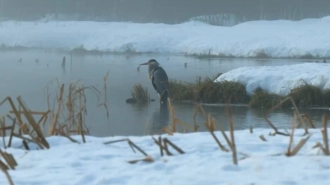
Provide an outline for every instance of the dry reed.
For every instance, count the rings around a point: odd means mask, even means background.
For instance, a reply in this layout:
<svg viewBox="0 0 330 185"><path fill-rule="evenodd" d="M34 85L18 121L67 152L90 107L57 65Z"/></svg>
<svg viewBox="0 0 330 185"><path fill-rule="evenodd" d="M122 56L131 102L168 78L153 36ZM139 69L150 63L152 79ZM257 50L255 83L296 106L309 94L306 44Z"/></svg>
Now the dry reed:
<svg viewBox="0 0 330 185"><path fill-rule="evenodd" d="M265 137L263 136L265 135L260 135L259 137L261 140L266 142L267 141Z"/></svg>
<svg viewBox="0 0 330 185"><path fill-rule="evenodd" d="M103 105L105 107L107 119L109 120L109 116L108 105L108 101L107 96L108 98L107 93L107 81L109 73L109 70L103 80L104 84L103 83L104 93L104 102L100 105Z"/></svg>
<svg viewBox="0 0 330 185"><path fill-rule="evenodd" d="M227 116L229 117L230 123L230 129L231 145L230 145L231 147L233 159L233 162L236 166L237 164L237 155L235 142L234 138L235 140L234 133L234 124L232 116L231 110L228 103L226 104Z"/></svg>
<svg viewBox="0 0 330 185"><path fill-rule="evenodd" d="M322 127L321 132L323 137L324 147L324 154L329 156L330 154L329 147L329 143L327 129L327 124L328 118L326 114L324 114L323 117L323 129Z"/></svg>
<svg viewBox="0 0 330 185"><path fill-rule="evenodd" d="M145 156L147 157L148 155L147 153L143 151L143 150L130 140L131 139L125 138L127 139L123 139L112 141L104 142L104 144L111 144L119 142L123 142L126 141L129 145L135 154L135 152L134 148L135 148L139 151Z"/></svg>
<svg viewBox="0 0 330 185"><path fill-rule="evenodd" d="M292 131L290 135L290 138L288 148L286 153L284 154L289 157L296 155L303 146L311 136L312 135L309 135L305 138L300 140L298 144L291 150L292 145L293 141L294 131L296 127L297 114L299 113L295 112L294 114L294 118L292 126Z"/></svg>
<svg viewBox="0 0 330 185"><path fill-rule="evenodd" d="M152 138L157 145L159 146L160 150L161 156L163 156L163 151L165 151L167 155L171 156L173 155L169 150L167 146L168 143L172 148L174 148L179 154L183 154L185 153L182 149L177 146L172 142L166 138L161 139L161 136L159 136L158 140L153 137Z"/></svg>
<svg viewBox="0 0 330 185"><path fill-rule="evenodd" d="M274 129L276 135L277 134L287 136L289 136L289 134L278 131L278 130L270 121L267 117L267 115L271 113L273 111L281 106L285 102L290 100L294 108L294 110L298 117L300 122L299 123L297 127L299 127L300 124L303 124L305 132L304 135L308 134L308 131L307 126L304 120L306 120L307 119L303 119L302 115L298 109L295 103L291 97L288 97L282 100L277 104L270 109L264 116L264 118L269 125ZM311 123L309 123L312 128L313 126L312 121ZM308 120L307 122L309 122Z"/></svg>
<svg viewBox="0 0 330 185"><path fill-rule="evenodd" d="M85 87L77 82L73 82L69 84L67 91L66 92L64 84L59 86L59 92L53 107L56 103L56 111L50 111L51 122L49 130L49 135L60 135L66 137L72 141L74 140L68 136L74 134L81 135L83 141L85 144L85 135L90 133L86 125L87 106L86 101L87 103L86 91L89 90L95 95L99 101L99 96L101 93L97 88L93 86L89 86ZM107 118L109 118L108 108L107 103L107 96L106 81L108 76L108 72L104 79L104 101L102 104L98 104L98 106L103 105L106 110L107 114ZM48 93L47 100L49 108L50 106L50 96Z"/></svg>

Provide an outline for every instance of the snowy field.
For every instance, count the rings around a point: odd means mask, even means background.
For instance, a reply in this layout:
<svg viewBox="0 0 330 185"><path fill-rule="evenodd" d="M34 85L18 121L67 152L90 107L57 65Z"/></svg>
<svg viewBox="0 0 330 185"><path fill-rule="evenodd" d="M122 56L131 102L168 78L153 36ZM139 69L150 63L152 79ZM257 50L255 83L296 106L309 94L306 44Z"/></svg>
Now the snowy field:
<svg viewBox="0 0 330 185"><path fill-rule="evenodd" d="M87 137L87 144L76 144L63 137L56 136L47 138L51 148L47 150L28 150L20 149L21 141L17 139L13 140L13 148L8 148L6 152L12 153L18 164L15 170L8 170L16 185L127 185L231 185L323 185L330 184L330 159L317 149L312 147L318 142L324 143L319 129L309 129L311 137L296 156L290 157L285 156L290 137L277 135L269 137L270 129L255 129L252 134L247 130L235 131L235 141L239 160L237 166L233 164L231 152L224 152L220 150L211 135L207 132L184 134L174 134L174 136L163 135L183 150L185 152L182 156L171 148L169 149L175 156L165 156L161 157L159 149L150 136L129 137L132 141L153 158L155 162L145 162L141 161L131 165L127 161L145 158L140 152L134 153L127 143L117 143L105 145L104 142L117 140L123 138L118 136L105 138ZM303 130L297 129L295 135L292 150L303 137ZM217 137L228 150L229 148L221 134L216 132ZM0 171L0 185L7 184L5 176ZM262 141L259 136L264 135L267 141ZM74 137L80 142L82 137ZM3 145L1 141L1 150Z"/></svg>
<svg viewBox="0 0 330 185"><path fill-rule="evenodd" d="M273 93L280 95L287 95L290 91L292 89L299 86L306 82L319 88L322 90L326 89L330 89L330 78L329 74L330 70L330 63L301 63L303 64L298 64L278 66L271 66L249 67L242 67L226 72L216 79L216 81L222 81L224 80L238 82L245 85L248 94L252 95L255 90L259 87L264 90L268 92Z"/></svg>
<svg viewBox="0 0 330 185"><path fill-rule="evenodd" d="M50 48L67 50L77 48L83 48L87 50L93 50L113 52L122 52L126 51L182 54L215 55L241 57L252 57L265 55L276 58L281 57L302 57L306 56L323 57L330 57L330 16L317 19L307 19L299 21L275 20L277 21L254 21L242 23L232 27L213 26L199 22L190 22L173 25L149 23L148 24L132 23L106 22L83 22L73 21L69 22L61 21L43 21L27 22L5 21L0 23L0 45L10 47L19 46L31 48Z"/></svg>

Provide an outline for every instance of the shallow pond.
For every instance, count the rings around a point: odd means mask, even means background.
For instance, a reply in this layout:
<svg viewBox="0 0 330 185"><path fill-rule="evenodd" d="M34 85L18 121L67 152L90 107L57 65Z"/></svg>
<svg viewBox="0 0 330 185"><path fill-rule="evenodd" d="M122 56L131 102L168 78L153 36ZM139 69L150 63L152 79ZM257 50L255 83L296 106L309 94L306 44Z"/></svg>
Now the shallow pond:
<svg viewBox="0 0 330 185"><path fill-rule="evenodd" d="M159 131L159 130L170 123L169 111L165 109L160 109L157 96L149 80L146 67L142 67L137 71L137 65L153 58L158 60L167 72L169 78L194 82L197 76L208 76L212 77L216 75L238 67L245 66L279 65L306 62L313 62L308 60L278 59L200 59L182 56L148 54L142 55L115 55L111 54L103 55L72 54L37 50L27 51L0 51L0 60L1 64L0 73L2 77L0 81L0 98L3 99L8 96L15 98L20 95L31 110L40 111L47 111L47 99L46 86L57 87L56 78L59 83L65 83L66 89L70 82L78 80L86 86L94 86L102 92L103 84L103 79L109 70L107 82L107 91L109 110L109 119L107 119L105 109L97 104L102 103L103 99L98 100L92 92L87 94L87 105L88 113L86 119L90 133L95 136L124 135L141 135ZM236 106L231 106L236 129L244 129L253 126L254 128L269 127L263 118L265 110L261 109L252 109L245 106ZM140 83L150 90L151 95L156 101L146 105L127 104L125 100L131 96L131 89L135 83ZM173 103L176 117L188 125L193 126L194 105L189 103ZM278 110L268 116L277 128L290 128L293 116L292 110ZM217 123L228 129L228 120L224 106L204 105L205 111L213 115ZM301 112L309 114L316 125L321 126L322 114L330 112L326 110L301 110ZM196 119L200 131L205 131L203 124L204 118L199 114ZM7 114L10 109L8 105L0 106L1 115ZM61 65L64 55L66 59L65 67ZM50 92L54 98L56 92ZM179 131L183 131L180 126Z"/></svg>

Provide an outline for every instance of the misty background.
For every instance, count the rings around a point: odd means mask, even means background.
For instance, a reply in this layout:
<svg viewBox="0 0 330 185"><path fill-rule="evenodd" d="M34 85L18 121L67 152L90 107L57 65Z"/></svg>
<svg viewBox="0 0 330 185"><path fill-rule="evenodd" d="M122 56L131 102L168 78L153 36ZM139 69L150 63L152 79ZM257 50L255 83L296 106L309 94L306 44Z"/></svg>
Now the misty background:
<svg viewBox="0 0 330 185"><path fill-rule="evenodd" d="M231 26L241 22L253 20L273 20L277 19L298 20L306 18L319 18L330 14L330 0L0 0L0 16L1 20L33 21L42 19L45 20L66 20L89 21L114 21L125 22L148 23L160 23L173 24L185 22L191 20L197 20L209 23L215 25Z"/></svg>

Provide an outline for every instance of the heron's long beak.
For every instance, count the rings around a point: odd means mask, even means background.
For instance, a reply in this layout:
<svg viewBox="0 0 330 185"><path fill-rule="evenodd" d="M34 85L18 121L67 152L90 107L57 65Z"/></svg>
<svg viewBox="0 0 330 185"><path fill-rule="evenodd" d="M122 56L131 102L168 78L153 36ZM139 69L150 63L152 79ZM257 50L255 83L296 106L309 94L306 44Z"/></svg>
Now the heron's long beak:
<svg viewBox="0 0 330 185"><path fill-rule="evenodd" d="M150 63L147 62L145 63L139 64L142 65L148 65Z"/></svg>

